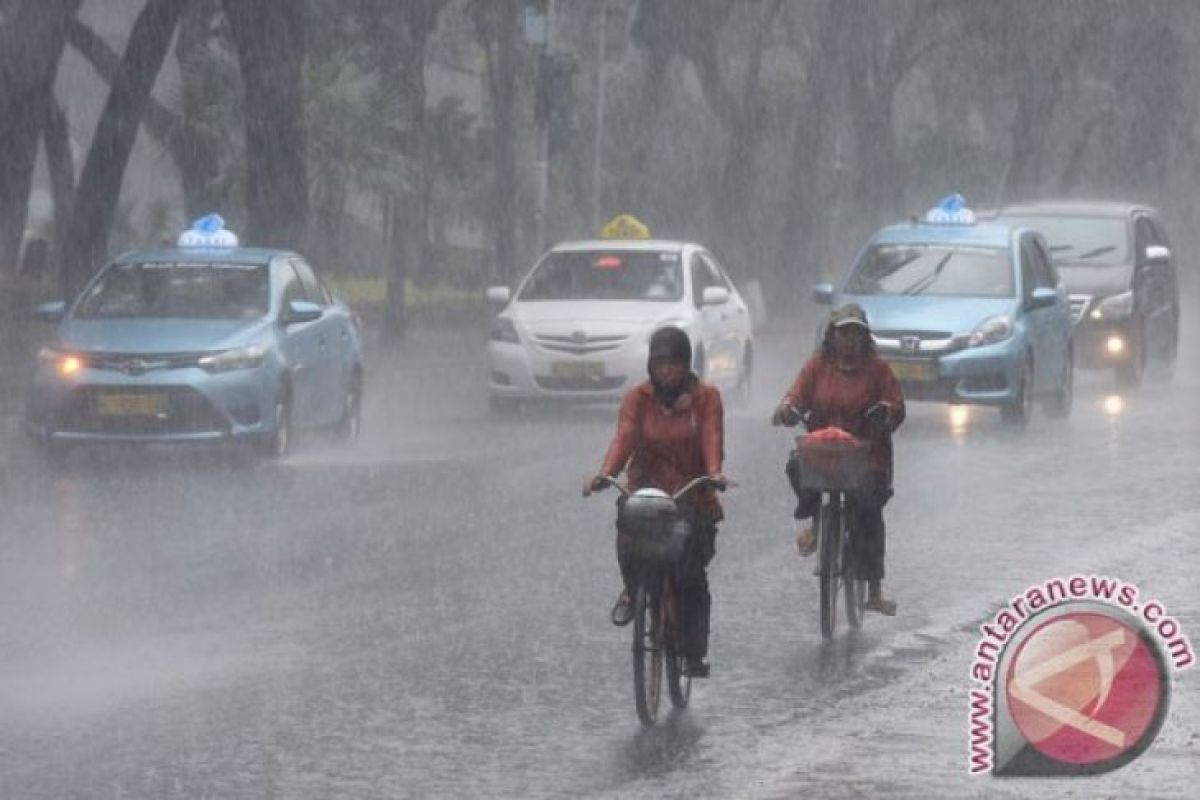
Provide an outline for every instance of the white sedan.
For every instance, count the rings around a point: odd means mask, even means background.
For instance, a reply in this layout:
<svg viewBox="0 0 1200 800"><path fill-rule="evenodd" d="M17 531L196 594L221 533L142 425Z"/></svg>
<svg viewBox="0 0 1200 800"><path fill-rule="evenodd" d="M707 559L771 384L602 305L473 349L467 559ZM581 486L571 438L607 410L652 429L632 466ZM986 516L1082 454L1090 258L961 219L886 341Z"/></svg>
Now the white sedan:
<svg viewBox="0 0 1200 800"><path fill-rule="evenodd" d="M604 240L567 242L557 245L541 258L513 292L504 286L488 288L488 301L503 308L493 320L488 347L490 374L489 399L492 410L511 410L523 399L605 400L619 398L627 389L646 379L648 341L654 330L671 324L687 332L692 341L695 372L705 379L735 392L740 400L748 396L753 360L751 316L746 303L713 255L696 243L647 239L622 241Z"/></svg>

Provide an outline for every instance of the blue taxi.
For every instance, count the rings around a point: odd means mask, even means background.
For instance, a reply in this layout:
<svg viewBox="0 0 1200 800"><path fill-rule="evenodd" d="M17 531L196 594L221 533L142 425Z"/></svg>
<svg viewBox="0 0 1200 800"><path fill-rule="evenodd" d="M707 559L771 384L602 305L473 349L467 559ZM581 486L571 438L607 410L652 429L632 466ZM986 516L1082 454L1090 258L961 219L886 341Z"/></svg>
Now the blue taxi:
<svg viewBox="0 0 1200 800"><path fill-rule="evenodd" d="M813 295L822 304L856 302L866 310L879 354L890 362L909 399L998 407L1005 423L1022 426L1030 417L1035 399L1040 399L1048 416L1068 417L1073 399L1073 344L1069 299L1041 234L1028 226L978 222L959 194L943 199L921 219L884 227L871 237L839 285L818 284Z"/></svg>
<svg viewBox="0 0 1200 800"><path fill-rule="evenodd" d="M94 442L249 442L271 458L286 455L295 430L330 426L346 441L357 437L363 382L362 340L357 317L321 283L303 257L288 251L242 247L216 214L201 219L180 237L178 247L126 253L100 270L69 305L60 301L40 307L41 316L58 322L52 342L40 352L26 412L25 429L51 453L61 456L70 445Z"/></svg>

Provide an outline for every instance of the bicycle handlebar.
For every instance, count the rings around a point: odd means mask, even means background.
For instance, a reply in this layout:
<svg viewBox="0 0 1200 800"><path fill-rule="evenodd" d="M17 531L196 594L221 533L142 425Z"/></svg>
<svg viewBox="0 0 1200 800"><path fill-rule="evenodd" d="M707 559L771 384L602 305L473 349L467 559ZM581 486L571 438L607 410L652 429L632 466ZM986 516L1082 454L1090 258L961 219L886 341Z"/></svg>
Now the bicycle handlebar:
<svg viewBox="0 0 1200 800"><path fill-rule="evenodd" d="M724 491L730 487L737 486L736 482L727 478L723 481L715 479L711 476L698 476L687 483L679 490L671 496L672 500L677 501L694 489L702 485L707 485L719 491ZM615 478L607 475L599 475L598 479L616 488L625 496L632 495L630 489Z"/></svg>

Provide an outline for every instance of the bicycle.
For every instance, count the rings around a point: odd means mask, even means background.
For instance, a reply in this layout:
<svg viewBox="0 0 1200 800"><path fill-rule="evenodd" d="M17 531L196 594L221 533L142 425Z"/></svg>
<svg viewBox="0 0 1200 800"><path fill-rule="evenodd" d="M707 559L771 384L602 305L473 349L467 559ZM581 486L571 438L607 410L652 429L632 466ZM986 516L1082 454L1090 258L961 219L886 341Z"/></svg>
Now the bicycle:
<svg viewBox="0 0 1200 800"><path fill-rule="evenodd" d="M690 546L691 526L679 511L678 500L694 489L706 485L723 491L726 484L707 476L696 477L673 495L654 488L644 488L632 492L613 477L602 476L605 481L619 490L625 499L618 510L618 530L631 536L631 545L636 567L632 644L634 691L637 714L643 725L650 726L657 721L664 670L671 704L678 709L686 708L690 699L691 677L687 674L686 659L681 650L676 571Z"/></svg>
<svg viewBox="0 0 1200 800"><path fill-rule="evenodd" d="M861 628L867 589L866 581L859 578L851 542L848 517L851 511L850 493L857 489L867 474L870 443L857 439L846 441L824 441L813 438L811 434L795 437L796 449L792 452L800 461L800 487L821 492L821 506L813 521L818 537L819 565L817 569L820 591L820 625L823 638L831 639L836 632L838 593L844 594L847 621L853 629Z"/></svg>

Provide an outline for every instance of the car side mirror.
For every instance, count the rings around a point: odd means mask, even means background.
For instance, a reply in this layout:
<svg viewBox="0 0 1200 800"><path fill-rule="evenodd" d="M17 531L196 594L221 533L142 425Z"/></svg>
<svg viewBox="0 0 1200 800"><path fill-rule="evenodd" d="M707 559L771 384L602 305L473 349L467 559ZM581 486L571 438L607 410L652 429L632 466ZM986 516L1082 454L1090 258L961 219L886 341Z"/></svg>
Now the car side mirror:
<svg viewBox="0 0 1200 800"><path fill-rule="evenodd" d="M816 302L823 305L833 305L834 289L832 283L819 283L814 286L812 294L812 299Z"/></svg>
<svg viewBox="0 0 1200 800"><path fill-rule="evenodd" d="M491 286L486 289L485 294L486 301L490 304L496 306L505 306L511 301L511 290L506 286Z"/></svg>
<svg viewBox="0 0 1200 800"><path fill-rule="evenodd" d="M701 299L702 306L712 306L721 305L727 302L730 298L730 292L726 287L720 286L709 286L704 288Z"/></svg>
<svg viewBox="0 0 1200 800"><path fill-rule="evenodd" d="M1171 253L1168 247L1160 245L1148 245L1145 249L1145 261L1148 263L1164 263L1170 261Z"/></svg>
<svg viewBox="0 0 1200 800"><path fill-rule="evenodd" d="M65 314L66 302L61 300L43 303L36 306L34 310L34 317L41 321L52 323L60 322Z"/></svg>
<svg viewBox="0 0 1200 800"><path fill-rule="evenodd" d="M320 318L323 314L323 309L314 303L306 301L291 301L287 306L282 317L282 324L286 326L314 321Z"/></svg>
<svg viewBox="0 0 1200 800"><path fill-rule="evenodd" d="M1037 287L1033 291L1030 297L1025 304L1025 308L1030 311L1053 306L1058 302L1058 294L1053 288L1045 287Z"/></svg>

